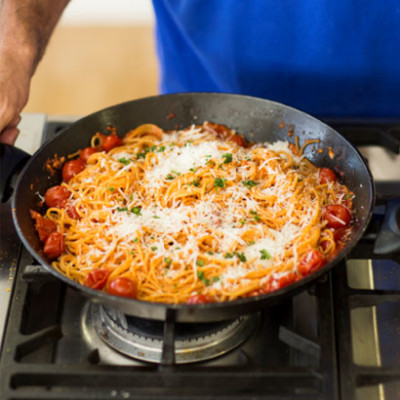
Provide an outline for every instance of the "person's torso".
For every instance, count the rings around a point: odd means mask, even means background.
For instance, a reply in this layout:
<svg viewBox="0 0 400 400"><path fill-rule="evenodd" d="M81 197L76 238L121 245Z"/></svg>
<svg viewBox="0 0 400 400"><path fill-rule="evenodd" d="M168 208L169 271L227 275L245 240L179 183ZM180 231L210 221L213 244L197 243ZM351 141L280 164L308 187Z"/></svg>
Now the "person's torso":
<svg viewBox="0 0 400 400"><path fill-rule="evenodd" d="M284 103L319 116L343 115L372 117L376 116L391 117L400 115L400 3L396 0L350 0L322 1L270 0L153 0L157 21L157 35L159 55L161 64L161 92L214 91L246 94L266 98Z"/></svg>

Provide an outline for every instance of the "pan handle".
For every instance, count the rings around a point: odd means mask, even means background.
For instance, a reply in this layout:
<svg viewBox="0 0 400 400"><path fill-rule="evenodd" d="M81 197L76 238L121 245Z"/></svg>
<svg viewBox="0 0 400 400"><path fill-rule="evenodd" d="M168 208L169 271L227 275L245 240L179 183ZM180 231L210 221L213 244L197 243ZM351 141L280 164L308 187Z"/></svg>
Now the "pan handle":
<svg viewBox="0 0 400 400"><path fill-rule="evenodd" d="M382 227L377 237L374 248L374 254L386 254L400 252L400 198L396 198L387 202L386 206L386 210L385 217L383 222Z"/></svg>
<svg viewBox="0 0 400 400"><path fill-rule="evenodd" d="M30 155L22 150L13 146L4 143L0 143L0 201L4 202L11 196L12 192L11 186L10 184L12 179L22 168L30 157Z"/></svg>

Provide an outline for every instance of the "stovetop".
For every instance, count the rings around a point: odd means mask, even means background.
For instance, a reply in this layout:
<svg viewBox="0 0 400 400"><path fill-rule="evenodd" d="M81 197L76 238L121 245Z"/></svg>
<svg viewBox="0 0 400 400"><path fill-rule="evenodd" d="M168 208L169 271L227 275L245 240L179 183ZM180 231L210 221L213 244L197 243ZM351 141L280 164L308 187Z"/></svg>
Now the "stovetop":
<svg viewBox="0 0 400 400"><path fill-rule="evenodd" d="M400 121L345 121L331 120L327 121L355 143L363 145L359 149L368 160L376 182L378 196L373 218L366 233L347 259L321 278L308 290L274 307L262 310L254 315L252 326L244 342L222 356L198 363L180 364L171 363L168 354L172 331L180 330L179 326L165 324L164 336L165 342L161 355L161 363L147 363L127 356L110 348L90 321L94 305L80 293L66 286L40 267L19 242L5 211L9 204L1 203L0 282L0 324L6 325L1 349L0 360L1 373L0 398L5 400L18 399L219 399L395 399L400 397L400 253L384 256L374 255L374 247L384 219L385 210L400 194ZM38 146L37 138L28 133L34 124L36 134L46 121L42 115L28 115L23 121L20 143L32 142L26 147ZM46 124L48 134L59 132L68 123L51 121ZM4 306L12 295L11 307Z"/></svg>

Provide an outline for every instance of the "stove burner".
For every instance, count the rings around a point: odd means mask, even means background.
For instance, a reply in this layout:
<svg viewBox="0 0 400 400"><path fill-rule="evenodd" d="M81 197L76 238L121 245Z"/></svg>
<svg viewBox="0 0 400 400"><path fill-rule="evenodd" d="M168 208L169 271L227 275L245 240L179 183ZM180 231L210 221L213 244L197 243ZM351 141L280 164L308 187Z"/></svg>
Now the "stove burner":
<svg viewBox="0 0 400 400"><path fill-rule="evenodd" d="M125 315L121 312L110 309L98 304L91 303L86 310L85 323L94 327L93 333L98 335L107 345L121 353L138 360L160 364L162 355L164 322L145 319ZM209 323L175 323L175 363L184 364L208 360L221 356L239 346L252 334L258 322L259 315L246 315L234 320Z"/></svg>

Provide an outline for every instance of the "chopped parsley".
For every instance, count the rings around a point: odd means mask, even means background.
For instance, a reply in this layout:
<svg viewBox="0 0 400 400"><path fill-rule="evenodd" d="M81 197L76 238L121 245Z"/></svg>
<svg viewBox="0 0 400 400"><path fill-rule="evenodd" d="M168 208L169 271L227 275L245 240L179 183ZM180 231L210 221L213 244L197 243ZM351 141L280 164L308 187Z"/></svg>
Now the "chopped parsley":
<svg viewBox="0 0 400 400"><path fill-rule="evenodd" d="M157 215L153 215L152 218L155 219L159 219L161 218Z"/></svg>
<svg viewBox="0 0 400 400"><path fill-rule="evenodd" d="M197 259L196 261L196 265L199 266L203 266L205 265L205 261L200 259Z"/></svg>
<svg viewBox="0 0 400 400"><path fill-rule="evenodd" d="M133 240L133 243L139 242L137 241L140 239L136 238Z"/></svg>
<svg viewBox="0 0 400 400"><path fill-rule="evenodd" d="M198 270L197 275L200 281L202 281L206 286L210 285L210 280L205 278L204 272L203 271L199 271Z"/></svg>
<svg viewBox="0 0 400 400"><path fill-rule="evenodd" d="M346 200L352 197L352 194L350 193L348 194L343 198Z"/></svg>
<svg viewBox="0 0 400 400"><path fill-rule="evenodd" d="M111 192L112 192L116 189L112 187L111 187L107 187L105 188Z"/></svg>
<svg viewBox="0 0 400 400"><path fill-rule="evenodd" d="M170 266L172 262L171 258L167 257L165 257L164 260L165 264L169 266L169 264Z"/></svg>
<svg viewBox="0 0 400 400"><path fill-rule="evenodd" d="M245 253L235 253L241 262L246 262L247 260L244 254Z"/></svg>
<svg viewBox="0 0 400 400"><path fill-rule="evenodd" d="M230 153L226 153L222 155L223 160L224 159L223 163L226 164L230 164L228 163L232 162L232 154Z"/></svg>
<svg viewBox="0 0 400 400"><path fill-rule="evenodd" d="M142 215L141 212L141 207L133 207L131 210L132 214L133 212L134 214L139 216Z"/></svg>
<svg viewBox="0 0 400 400"><path fill-rule="evenodd" d="M117 211L121 212L126 211L127 213L128 209L127 207L117 207Z"/></svg>
<svg viewBox="0 0 400 400"><path fill-rule="evenodd" d="M129 160L124 157L117 160L119 161L119 162L125 165L127 165L132 161L130 160Z"/></svg>
<svg viewBox="0 0 400 400"><path fill-rule="evenodd" d="M257 185L257 182L256 182L252 180L245 180L247 181L242 181L242 184L249 188L250 189Z"/></svg>
<svg viewBox="0 0 400 400"><path fill-rule="evenodd" d="M215 178L214 185L214 187L218 187L225 188L226 186L226 179L219 178Z"/></svg>
<svg viewBox="0 0 400 400"><path fill-rule="evenodd" d="M234 254L232 253L225 253L224 256L224 258L228 259L233 258Z"/></svg>
<svg viewBox="0 0 400 400"><path fill-rule="evenodd" d="M253 240L249 242L248 241L248 246L251 246L255 244L255 241Z"/></svg>
<svg viewBox="0 0 400 400"><path fill-rule="evenodd" d="M164 152L165 150L165 146L160 146L157 150L157 152Z"/></svg>
<svg viewBox="0 0 400 400"><path fill-rule="evenodd" d="M152 152L154 152L156 150L157 146L153 145L155 146L148 147L144 149L142 153L138 153L136 154L137 158L137 159L144 158L146 157L147 153Z"/></svg>
<svg viewBox="0 0 400 400"><path fill-rule="evenodd" d="M151 249L153 252L157 250L157 247L156 246L152 246Z"/></svg>
<svg viewBox="0 0 400 400"><path fill-rule="evenodd" d="M267 260L271 258L271 256L269 252L267 250L263 249L261 250L260 251L261 255L260 259L263 260Z"/></svg>
<svg viewBox="0 0 400 400"><path fill-rule="evenodd" d="M198 187L200 184L200 178L198 177L190 184L193 185L196 187Z"/></svg>
<svg viewBox="0 0 400 400"><path fill-rule="evenodd" d="M260 219L260 218L257 212L258 211L253 211L255 210L249 212L254 216L254 219L257 223Z"/></svg>
<svg viewBox="0 0 400 400"><path fill-rule="evenodd" d="M169 173L166 177L167 180L172 180L176 178L176 177L180 175L180 172L172 170L171 173Z"/></svg>
<svg viewBox="0 0 400 400"><path fill-rule="evenodd" d="M215 277L214 276L212 280L214 281L212 282L217 282L221 279L220 278L216 276Z"/></svg>

